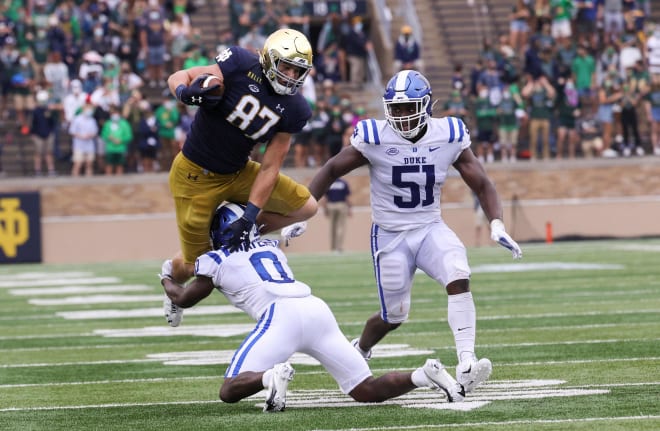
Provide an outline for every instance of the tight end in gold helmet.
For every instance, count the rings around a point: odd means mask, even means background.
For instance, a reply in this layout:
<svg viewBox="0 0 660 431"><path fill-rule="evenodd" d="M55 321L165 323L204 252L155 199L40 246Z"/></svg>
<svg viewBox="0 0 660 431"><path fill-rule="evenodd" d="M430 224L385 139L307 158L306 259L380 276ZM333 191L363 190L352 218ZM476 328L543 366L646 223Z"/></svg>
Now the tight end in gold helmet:
<svg viewBox="0 0 660 431"><path fill-rule="evenodd" d="M303 84L307 75L313 66L312 62L313 58L311 45L305 35L298 31L291 29L281 29L274 32L267 38L260 56L260 61L264 72L267 79L276 93L284 95L291 95L296 94Z"/></svg>

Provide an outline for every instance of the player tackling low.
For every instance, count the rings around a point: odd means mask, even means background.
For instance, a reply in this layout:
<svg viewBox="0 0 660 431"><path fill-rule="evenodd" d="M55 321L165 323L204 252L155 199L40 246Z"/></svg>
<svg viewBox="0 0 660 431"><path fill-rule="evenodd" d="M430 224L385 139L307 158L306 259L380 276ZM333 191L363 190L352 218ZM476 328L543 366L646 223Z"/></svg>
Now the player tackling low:
<svg viewBox="0 0 660 431"><path fill-rule="evenodd" d="M413 279L417 267L445 287L448 297L448 323L453 333L459 362L456 371L456 378L468 394L491 376L492 364L487 358L477 359L475 352L476 328L476 310L469 284L470 271L465 246L441 218L441 189L452 165L476 195L490 223L491 238L511 251L514 258L522 257L521 247L506 233L502 218L502 208L496 189L472 151L469 132L462 120L454 117L432 118L432 89L427 79L415 70L403 70L389 80L383 97L385 120L366 119L358 123L348 145L321 168L310 183L309 190L318 201L335 179L363 165L369 165L372 220L371 248L381 311L368 319L359 339L353 340L355 347L368 359L375 344L407 320L410 310Z"/></svg>
<svg viewBox="0 0 660 431"><path fill-rule="evenodd" d="M266 388L266 400L264 411L282 411L285 407L287 386L295 373L288 361L293 352L301 352L316 358L335 379L343 392L360 402L380 402L403 394L420 387L427 387L444 393L450 402L461 402L464 397L463 389L436 359L428 359L424 365L412 372L391 372L374 379L366 362L340 330L333 314L325 302L312 294L309 286L295 279L277 240L260 239L255 226L250 229L249 245L231 252L229 237L223 233L226 227L244 215L244 206L226 202L218 208L211 224L211 238L214 250L199 257L195 264L195 277L184 288L171 279L172 264L168 259L163 265L160 277L169 301L177 306L172 315L171 309L166 307L166 318L172 326L178 325L182 316L180 307L191 307L217 289L234 305L245 312L258 322L255 328L246 338L235 353L226 371L219 395L224 402L234 403Z"/></svg>

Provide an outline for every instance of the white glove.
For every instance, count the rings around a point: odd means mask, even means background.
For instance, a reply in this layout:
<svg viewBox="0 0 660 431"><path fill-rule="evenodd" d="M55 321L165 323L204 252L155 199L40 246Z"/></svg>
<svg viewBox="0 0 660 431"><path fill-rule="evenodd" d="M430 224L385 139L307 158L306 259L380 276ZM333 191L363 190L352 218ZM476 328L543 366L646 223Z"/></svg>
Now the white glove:
<svg viewBox="0 0 660 431"><path fill-rule="evenodd" d="M172 280L172 261L173 260L169 259L163 262L161 269L161 272L162 273L158 274L160 280L162 280L166 278Z"/></svg>
<svg viewBox="0 0 660 431"><path fill-rule="evenodd" d="M177 327L181 322L183 315L183 308L179 307L173 303L169 297L165 296L163 303L165 317L168 324L173 327Z"/></svg>
<svg viewBox="0 0 660 431"><path fill-rule="evenodd" d="M281 236L284 241L286 247L288 246L291 239L298 237L305 233L307 226L307 222L303 221L304 222L298 222L282 228L281 232Z"/></svg>
<svg viewBox="0 0 660 431"><path fill-rule="evenodd" d="M510 250L514 259L518 259L522 258L522 251L520 247L510 236L505 230L503 222L499 219L495 219L490 222L491 234L491 239L506 248Z"/></svg>

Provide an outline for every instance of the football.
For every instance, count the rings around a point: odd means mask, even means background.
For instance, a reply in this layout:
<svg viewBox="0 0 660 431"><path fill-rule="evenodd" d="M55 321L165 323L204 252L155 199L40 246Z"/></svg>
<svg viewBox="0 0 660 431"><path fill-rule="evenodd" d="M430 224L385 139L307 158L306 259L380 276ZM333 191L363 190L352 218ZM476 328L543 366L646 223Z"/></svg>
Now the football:
<svg viewBox="0 0 660 431"><path fill-rule="evenodd" d="M195 82L202 88L207 88L219 85L217 88L208 93L209 95L214 96L222 96L224 92L224 84L222 79L218 76L210 74L203 74L196 77Z"/></svg>

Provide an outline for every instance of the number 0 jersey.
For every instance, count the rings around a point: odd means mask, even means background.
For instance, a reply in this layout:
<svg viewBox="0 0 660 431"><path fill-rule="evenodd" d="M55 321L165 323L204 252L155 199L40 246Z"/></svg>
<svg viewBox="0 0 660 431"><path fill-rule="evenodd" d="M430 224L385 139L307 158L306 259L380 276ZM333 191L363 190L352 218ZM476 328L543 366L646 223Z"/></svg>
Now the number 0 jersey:
<svg viewBox="0 0 660 431"><path fill-rule="evenodd" d="M358 122L351 138L351 145L369 161L372 220L375 224L389 231L400 231L418 228L440 219L441 213L440 204L441 188L447 177L449 168L458 158L461 152L471 145L469 133L463 121L455 117L429 118L426 132L422 138L413 143L397 135L385 120L366 119Z"/></svg>
<svg viewBox="0 0 660 431"><path fill-rule="evenodd" d="M248 250L231 253L224 248L206 253L197 259L195 265L195 275L210 277L217 289L235 306L250 315L254 320L258 320L265 310L272 302L281 297L303 297L311 295L311 288L306 284L295 280L292 272L288 265L286 255L278 248L279 240L259 239L252 242Z"/></svg>
<svg viewBox="0 0 660 431"><path fill-rule="evenodd" d="M248 50L238 47L231 47L218 54L216 62L224 77L225 91L221 101L216 107L198 109L182 150L183 154L194 163L211 172L222 174L234 173L245 166L251 151L256 144L268 143L277 132L296 133L302 130L311 115L311 109L302 94L280 95L274 92L264 76L258 57Z"/></svg>

